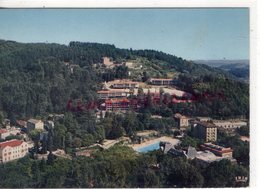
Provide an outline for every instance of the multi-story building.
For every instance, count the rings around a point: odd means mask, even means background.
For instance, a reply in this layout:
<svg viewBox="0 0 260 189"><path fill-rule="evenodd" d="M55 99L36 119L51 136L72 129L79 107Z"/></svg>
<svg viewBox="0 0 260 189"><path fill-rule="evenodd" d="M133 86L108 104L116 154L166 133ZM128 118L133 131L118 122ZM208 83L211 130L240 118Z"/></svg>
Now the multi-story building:
<svg viewBox="0 0 260 189"><path fill-rule="evenodd" d="M187 128L189 125L189 119L185 116L182 115L178 113L176 115L175 113L175 117L174 115L176 122L177 120L177 123L178 129L183 130L187 129Z"/></svg>
<svg viewBox="0 0 260 189"><path fill-rule="evenodd" d="M139 87L139 83L138 82L134 82L129 80L116 80L118 81L114 81L114 83L112 85L113 88L121 89L130 88L137 88Z"/></svg>
<svg viewBox="0 0 260 189"><path fill-rule="evenodd" d="M28 150L28 144L25 142L21 140L17 140L16 139L12 140L3 142L0 143L0 162L4 162L3 163L7 162L24 157L27 154Z"/></svg>
<svg viewBox="0 0 260 189"><path fill-rule="evenodd" d="M109 99L105 100L105 107L106 111L125 111L131 109L136 109L137 107L137 101L130 100L126 98L121 98L123 99Z"/></svg>
<svg viewBox="0 0 260 189"><path fill-rule="evenodd" d="M149 78L149 83L153 85L172 85L174 83L173 79L158 78L151 78L150 80Z"/></svg>
<svg viewBox="0 0 260 189"><path fill-rule="evenodd" d="M192 129L192 133L194 137L198 138L207 142L213 142L217 140L217 127L213 124L209 122L201 122L195 121L193 124Z"/></svg>
<svg viewBox="0 0 260 189"><path fill-rule="evenodd" d="M227 130L231 130L239 128L245 126L247 126L247 122L243 121L239 121L225 120L213 120L213 122L218 128L222 128Z"/></svg>
<svg viewBox="0 0 260 189"><path fill-rule="evenodd" d="M30 132L31 130L38 129L43 130L44 129L44 125L43 121L35 119L29 119L27 122L27 131Z"/></svg>
<svg viewBox="0 0 260 189"><path fill-rule="evenodd" d="M205 143L201 145L201 147L203 150L207 150L213 153L218 156L223 157L230 158L234 157L231 155L233 155L233 151L230 147L228 148L227 148L220 146L210 143Z"/></svg>
<svg viewBox="0 0 260 189"><path fill-rule="evenodd" d="M129 93L129 91L118 89L112 89L110 90L102 90L97 92L98 94L99 99L117 98L120 98L127 97Z"/></svg>

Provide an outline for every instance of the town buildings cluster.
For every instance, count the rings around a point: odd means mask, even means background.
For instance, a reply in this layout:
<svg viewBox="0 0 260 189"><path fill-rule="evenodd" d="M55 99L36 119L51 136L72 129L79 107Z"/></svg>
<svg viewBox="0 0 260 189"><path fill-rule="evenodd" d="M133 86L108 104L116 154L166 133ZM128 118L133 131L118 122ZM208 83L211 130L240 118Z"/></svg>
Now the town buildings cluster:
<svg viewBox="0 0 260 189"><path fill-rule="evenodd" d="M141 107L146 105L148 100L148 96L150 97L153 103L177 103L190 102L194 101L193 95L175 88L174 84L179 81L175 79L165 78L151 78L146 82L139 82L126 79L112 81L103 83L103 89L97 92L99 100L98 108L98 112L96 112L97 120L105 116L105 112L109 111L124 112L130 110L136 111ZM161 146L164 153L168 153L174 156L182 156L191 159L195 159L203 165L223 159L228 159L235 162L232 156L233 149L220 146L214 144L217 140L217 133L218 129L233 130L249 124L245 121L237 120L215 120L208 117L200 117L192 118L178 113L174 115L177 128L181 133L185 133L187 129L191 129L192 136L204 142L199 151L192 147L185 149L178 149L170 143L166 143ZM48 134L48 130L54 127L55 120L63 118L64 114L58 115L60 114L50 115L47 121L32 118L27 120L17 120L15 126L11 126L10 121L6 119L3 124L4 127L0 129L0 139L6 141L0 142L0 162L7 162L24 157L28 152L29 148L33 147L32 141L28 137L28 133L35 130L41 130L41 138ZM103 57L103 66L109 69L120 64L113 62L109 57ZM66 63L71 72L77 67L68 63ZM133 63L129 62L120 63L133 68ZM56 153L60 156L66 156L65 152L60 151ZM21 136L21 139L12 139L12 136ZM136 135L142 140L146 138L144 135L140 136ZM162 118L159 116L153 115L153 118ZM183 135L178 136L183 137Z"/></svg>
<svg viewBox="0 0 260 189"><path fill-rule="evenodd" d="M23 157L28 154L29 150L30 149L34 147L34 143L30 138L28 134L34 130L35 130L39 131L41 138L45 133L46 135L46 130L47 130L54 127L54 121L50 120L48 120L44 122L43 121L39 119L35 119L31 118L26 121L22 120L17 120L15 124L11 126L10 120L6 119L3 121L2 126L0 129L0 139L2 140L0 143L0 162L4 163L18 159ZM56 116L52 116L53 119Z"/></svg>

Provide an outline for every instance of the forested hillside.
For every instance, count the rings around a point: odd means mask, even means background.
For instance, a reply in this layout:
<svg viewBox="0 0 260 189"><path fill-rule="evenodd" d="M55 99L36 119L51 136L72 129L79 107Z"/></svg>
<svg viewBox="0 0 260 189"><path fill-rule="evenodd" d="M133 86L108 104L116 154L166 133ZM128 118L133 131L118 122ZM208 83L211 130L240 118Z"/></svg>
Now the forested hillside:
<svg viewBox="0 0 260 189"><path fill-rule="evenodd" d="M112 58L116 61L129 60L140 58L147 60L151 64L157 64L161 70L171 72L178 73L182 79L180 81L179 87L192 92L196 89L193 84L206 82L209 87L214 82L214 88L213 92L222 88L227 97L231 96L234 100L230 103L233 109L227 110L240 109L235 115L243 113L248 114L248 106L249 102L248 97L248 85L236 81L228 73L216 68L212 68L208 66L196 64L175 56L152 50L143 50L121 49L117 48L113 45L92 43L71 42L68 46L56 44L34 43L20 43L1 40L0 43L0 110L4 115L12 120L19 118L26 118L32 116L40 116L54 112L65 112L68 99L81 99L84 101L93 101L96 97L96 91L100 89L102 80L111 80L115 78L126 78L127 68L123 68L119 67L104 73L99 73L94 69L92 65L100 62L103 56L107 56ZM71 72L69 65L77 65ZM210 75L211 79L203 79L206 75ZM207 110L204 114L210 113ZM239 101L242 96L242 102ZM225 84L226 82L231 84Z"/></svg>

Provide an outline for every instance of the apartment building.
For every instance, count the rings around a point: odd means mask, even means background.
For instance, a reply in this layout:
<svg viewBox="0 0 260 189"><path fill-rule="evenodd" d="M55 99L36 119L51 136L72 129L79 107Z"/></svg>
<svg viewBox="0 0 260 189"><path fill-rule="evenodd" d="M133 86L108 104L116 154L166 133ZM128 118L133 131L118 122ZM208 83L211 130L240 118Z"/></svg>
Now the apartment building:
<svg viewBox="0 0 260 189"><path fill-rule="evenodd" d="M106 111L125 111L131 109L136 109L137 107L137 101L130 100L126 98L121 98L123 99L109 99L105 100L105 107Z"/></svg>
<svg viewBox="0 0 260 189"><path fill-rule="evenodd" d="M28 144L25 142L21 140L17 140L16 139L12 140L3 142L0 143L0 162L4 163L7 162L24 157L27 154L28 150Z"/></svg>
<svg viewBox="0 0 260 189"><path fill-rule="evenodd" d="M217 140L217 127L213 124L209 122L203 122L195 121L193 124L192 129L192 133L194 137L198 138L207 142L213 142Z"/></svg>
<svg viewBox="0 0 260 189"><path fill-rule="evenodd" d="M247 122L243 121L239 121L225 120L213 120L213 122L217 127L222 128L227 130L231 130L239 128L245 126L247 126Z"/></svg>

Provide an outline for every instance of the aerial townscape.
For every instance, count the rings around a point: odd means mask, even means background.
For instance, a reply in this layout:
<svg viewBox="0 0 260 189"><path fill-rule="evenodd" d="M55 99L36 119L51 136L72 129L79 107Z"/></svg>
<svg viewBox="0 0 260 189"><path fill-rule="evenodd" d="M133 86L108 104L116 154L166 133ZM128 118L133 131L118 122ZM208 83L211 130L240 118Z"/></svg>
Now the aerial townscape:
<svg viewBox="0 0 260 189"><path fill-rule="evenodd" d="M13 41L0 40L0 47L0 188L28 187L32 188L41 187L45 188L72 187L211 187L241 187L249 185L249 85L232 74L217 68L213 68L161 52L150 50L119 49L113 45L93 43L71 42L68 46L64 45L43 43L20 43Z"/></svg>
<svg viewBox="0 0 260 189"><path fill-rule="evenodd" d="M257 88L254 82L254 60L250 42L254 38L255 26L249 28L252 18L251 9L243 7L235 8L221 6L217 8L198 8L203 4L197 4L197 8L168 8L156 1L146 8L139 8L120 6L131 1L122 1L114 7L113 1L76 1L77 8L48 8L46 0L39 2L44 4L41 8L17 9L14 2L0 1L0 188L235 188L253 187L255 182L257 157L256 139L258 126L255 124L256 106L254 102L258 96L251 90ZM38 1L23 0L18 4L33 7ZM78 8L79 3L87 3L87 8Z"/></svg>

